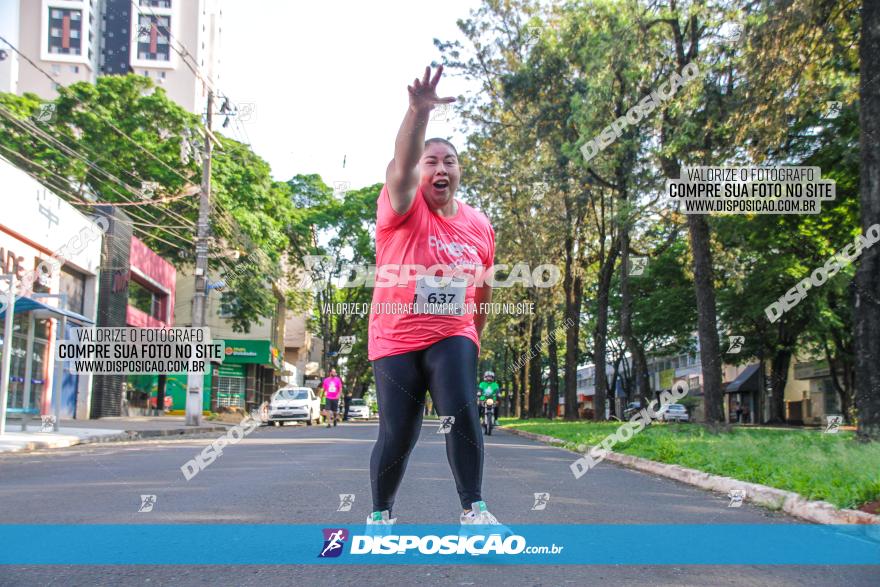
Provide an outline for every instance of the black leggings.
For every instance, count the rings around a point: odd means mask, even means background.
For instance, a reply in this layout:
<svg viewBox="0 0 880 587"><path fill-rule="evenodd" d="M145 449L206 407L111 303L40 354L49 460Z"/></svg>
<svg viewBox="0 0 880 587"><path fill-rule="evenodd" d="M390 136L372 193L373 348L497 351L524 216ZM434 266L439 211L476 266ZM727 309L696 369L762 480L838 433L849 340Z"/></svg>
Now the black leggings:
<svg viewBox="0 0 880 587"><path fill-rule="evenodd" d="M411 452L415 446L421 428L427 389L431 394L439 418L455 416L450 430L445 436L447 457L454 476L462 507L469 510L472 503L481 500L483 457L483 439L480 427L475 394L477 347L469 338L454 335L422 350L386 357L373 361L379 414L379 435L372 452L370 465L373 511L391 510Z"/></svg>

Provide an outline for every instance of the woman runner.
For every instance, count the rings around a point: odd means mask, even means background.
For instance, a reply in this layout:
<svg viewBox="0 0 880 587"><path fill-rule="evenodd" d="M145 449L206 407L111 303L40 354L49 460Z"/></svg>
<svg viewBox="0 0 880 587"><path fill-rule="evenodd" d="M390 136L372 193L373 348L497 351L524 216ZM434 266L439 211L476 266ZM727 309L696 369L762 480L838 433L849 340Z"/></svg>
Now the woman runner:
<svg viewBox="0 0 880 587"><path fill-rule="evenodd" d="M377 279L370 318L368 349L375 375L380 424L370 463L373 510L367 524L393 524L392 507L410 455L420 434L427 389L444 426L447 457L462 507L461 524L499 524L482 499L483 440L473 391L481 336L487 316L469 309L491 301L491 288L472 278L464 284L460 272L479 275L494 264L495 234L486 216L454 197L461 178L457 151L449 141L437 138L424 140L430 113L435 106L456 101L453 97L439 98L435 90L443 70L440 65L432 79L430 68L409 87L409 107L396 137L394 157L386 168L386 182L378 199L376 245L378 269L401 266L395 277L407 287L383 286ZM447 267L440 273L410 271L409 267L428 268ZM459 279L425 279L424 275L451 275L456 271Z"/></svg>

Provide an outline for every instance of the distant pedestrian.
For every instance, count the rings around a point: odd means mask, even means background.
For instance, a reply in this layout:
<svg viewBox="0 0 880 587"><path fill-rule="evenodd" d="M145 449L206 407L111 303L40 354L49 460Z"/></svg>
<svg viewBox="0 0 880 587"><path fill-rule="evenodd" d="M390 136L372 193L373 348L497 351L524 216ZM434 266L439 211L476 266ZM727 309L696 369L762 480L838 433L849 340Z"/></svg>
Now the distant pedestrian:
<svg viewBox="0 0 880 587"><path fill-rule="evenodd" d="M331 369L328 377L324 379L322 386L326 400L325 413L327 420L327 427L331 427L331 420L333 426L337 426L337 422L339 403L339 398L342 392L342 382L335 369Z"/></svg>
<svg viewBox="0 0 880 587"><path fill-rule="evenodd" d="M737 408L735 414L736 412L737 423L742 423L743 412L744 412L743 408L741 404L742 403L737 403Z"/></svg>

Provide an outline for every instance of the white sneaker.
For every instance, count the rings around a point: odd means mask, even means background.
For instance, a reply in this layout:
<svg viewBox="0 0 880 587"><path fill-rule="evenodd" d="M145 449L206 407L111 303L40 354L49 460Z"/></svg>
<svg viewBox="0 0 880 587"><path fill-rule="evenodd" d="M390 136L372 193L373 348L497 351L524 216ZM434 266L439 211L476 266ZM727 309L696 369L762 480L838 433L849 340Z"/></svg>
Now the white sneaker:
<svg viewBox="0 0 880 587"><path fill-rule="evenodd" d="M397 518L390 518L389 510L384 510L380 512L379 511L373 512L369 515L366 521L367 525L393 525L396 521Z"/></svg>
<svg viewBox="0 0 880 587"><path fill-rule="evenodd" d="M514 534L509 528L501 524L488 510L484 501L473 502L470 512L460 514L460 521L462 526L477 525L484 525L499 526L491 532L494 534L496 533L508 536Z"/></svg>
<svg viewBox="0 0 880 587"><path fill-rule="evenodd" d="M372 512L367 519L364 534L368 536L382 536L389 535L394 531L389 527L396 522L396 518L391 518L388 510Z"/></svg>

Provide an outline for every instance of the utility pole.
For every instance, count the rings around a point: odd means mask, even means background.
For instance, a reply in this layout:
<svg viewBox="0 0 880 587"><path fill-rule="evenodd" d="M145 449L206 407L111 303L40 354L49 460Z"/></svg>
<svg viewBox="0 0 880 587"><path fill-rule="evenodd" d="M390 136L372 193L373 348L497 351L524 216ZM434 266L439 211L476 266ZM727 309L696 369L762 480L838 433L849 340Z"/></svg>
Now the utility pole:
<svg viewBox="0 0 880 587"><path fill-rule="evenodd" d="M205 326L205 306L207 291L208 263L208 238L210 209L212 144L211 127L212 123L214 94L210 89L207 98L206 131L204 140L202 176L196 246L195 286L192 304L192 328L200 328ZM199 426L202 421L204 382L204 373L188 373L186 408L186 426Z"/></svg>

